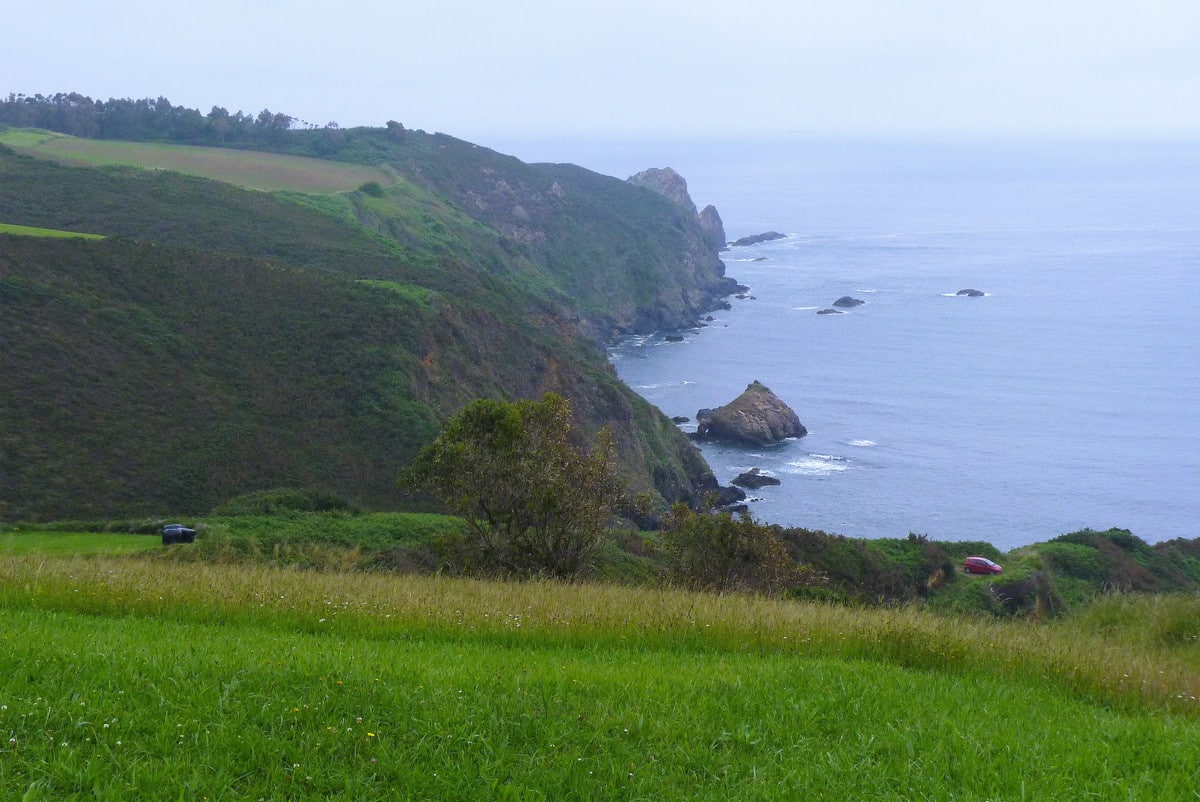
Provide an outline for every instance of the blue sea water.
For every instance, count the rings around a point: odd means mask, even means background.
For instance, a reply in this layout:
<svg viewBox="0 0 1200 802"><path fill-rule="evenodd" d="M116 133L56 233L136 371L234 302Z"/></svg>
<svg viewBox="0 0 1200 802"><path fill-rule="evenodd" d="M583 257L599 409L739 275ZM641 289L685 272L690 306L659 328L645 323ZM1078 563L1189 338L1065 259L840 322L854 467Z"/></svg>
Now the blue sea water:
<svg viewBox="0 0 1200 802"><path fill-rule="evenodd" d="M796 410L809 435L760 450L706 444L701 450L722 482L753 466L779 477L781 485L751 492L756 519L866 537L925 534L938 539L983 539L1007 549L1082 528L1126 527L1149 542L1200 534L1200 144L1021 144L824 143L794 139L771 142L637 145L562 145L558 153L532 145L510 151L529 161L572 161L622 178L647 166L672 166L688 179L693 199L720 209L730 239L774 228L788 238L725 253L728 273L750 287L751 295L675 344L660 335L627 339L610 351L621 378L667 414L694 417L697 409L725 404L758 378ZM841 315L816 315L843 294L867 301ZM983 289L985 298L957 297L963 288Z"/></svg>

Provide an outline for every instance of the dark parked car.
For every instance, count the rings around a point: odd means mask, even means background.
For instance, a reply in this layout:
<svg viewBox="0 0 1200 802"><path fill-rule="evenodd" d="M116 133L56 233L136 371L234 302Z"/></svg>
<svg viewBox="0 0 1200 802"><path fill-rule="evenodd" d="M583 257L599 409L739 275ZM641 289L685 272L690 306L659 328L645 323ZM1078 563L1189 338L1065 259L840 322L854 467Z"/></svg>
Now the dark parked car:
<svg viewBox="0 0 1200 802"><path fill-rule="evenodd" d="M168 524L163 527L162 532L162 541L163 545L181 543L194 543L197 530L178 524Z"/></svg>
<svg viewBox="0 0 1200 802"><path fill-rule="evenodd" d="M964 562L963 569L965 573L990 574L1000 574L1003 570L1001 566L987 558L981 557L967 557Z"/></svg>

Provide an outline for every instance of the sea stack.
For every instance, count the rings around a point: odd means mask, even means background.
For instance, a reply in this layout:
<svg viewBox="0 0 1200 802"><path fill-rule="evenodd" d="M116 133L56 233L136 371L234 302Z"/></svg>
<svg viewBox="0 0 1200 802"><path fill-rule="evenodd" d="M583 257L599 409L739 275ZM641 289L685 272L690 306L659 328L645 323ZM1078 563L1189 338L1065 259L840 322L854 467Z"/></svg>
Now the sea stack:
<svg viewBox="0 0 1200 802"><path fill-rule="evenodd" d="M705 409L698 411L696 418L698 423L696 438L715 440L758 447L773 445L786 438L804 436L807 432L794 411L761 382L754 380L745 391L730 403L714 410Z"/></svg>

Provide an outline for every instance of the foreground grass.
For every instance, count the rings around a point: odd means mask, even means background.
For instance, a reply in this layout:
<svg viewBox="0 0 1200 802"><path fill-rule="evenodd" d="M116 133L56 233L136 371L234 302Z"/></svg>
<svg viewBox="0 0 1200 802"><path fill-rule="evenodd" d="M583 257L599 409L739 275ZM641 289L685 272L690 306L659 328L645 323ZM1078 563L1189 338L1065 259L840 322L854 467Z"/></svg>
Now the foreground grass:
<svg viewBox="0 0 1200 802"><path fill-rule="evenodd" d="M1200 658L1189 642L1125 645L1121 629L1165 611L1133 606L1074 627L983 624L973 633L912 610L865 611L746 598L549 584L512 585L433 578L334 574L109 558L73 559L0 557L0 797L37 799L88 798L621 799L1189 799L1200 784L1200 717L1194 707Z"/></svg>
<svg viewBox="0 0 1200 802"><path fill-rule="evenodd" d="M161 538L156 536L81 532L30 532L0 531L0 554L11 555L31 555L35 554L65 556L137 553L161 549Z"/></svg>
<svg viewBox="0 0 1200 802"><path fill-rule="evenodd" d="M393 177L376 168L311 158L225 148L87 139L29 129L9 129L0 132L0 143L26 154L70 164L90 166L124 166L148 169L162 169L225 182L253 189L313 193L330 193L354 190L366 182L374 181L386 186L393 183Z"/></svg>

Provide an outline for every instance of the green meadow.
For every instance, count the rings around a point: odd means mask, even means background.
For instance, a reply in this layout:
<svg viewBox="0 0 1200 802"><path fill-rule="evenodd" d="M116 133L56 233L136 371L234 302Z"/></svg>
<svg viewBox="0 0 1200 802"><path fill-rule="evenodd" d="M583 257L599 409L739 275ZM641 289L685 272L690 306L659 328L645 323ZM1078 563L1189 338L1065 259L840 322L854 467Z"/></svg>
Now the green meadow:
<svg viewBox="0 0 1200 802"><path fill-rule="evenodd" d="M161 538L142 535L82 532L43 532L31 533L0 530L0 555L27 555L31 554L65 556L126 554L161 549Z"/></svg>
<svg viewBox="0 0 1200 802"><path fill-rule="evenodd" d="M31 129L0 129L0 144L25 154L76 166L118 166L167 170L265 191L290 191L321 194L351 191L368 182L376 182L385 186L395 183L393 176L382 169L313 158L235 149L172 144L87 139Z"/></svg>
<svg viewBox="0 0 1200 802"><path fill-rule="evenodd" d="M52 229L0 223L0 234L8 234L20 236L29 236L55 238L69 238L102 239L102 235L57 230Z"/></svg>
<svg viewBox="0 0 1200 802"><path fill-rule="evenodd" d="M1057 622L1041 623L939 616L910 607L876 609L586 584L508 583L389 573L323 571L171 560L182 547L156 548L140 556L67 557L9 548L0 561L0 797L17 799L788 799L1193 799L1200 784L1200 644L1172 624L1197 618L1200 601L1193 596L1117 596ZM52 533L40 532L31 540L53 544Z"/></svg>

